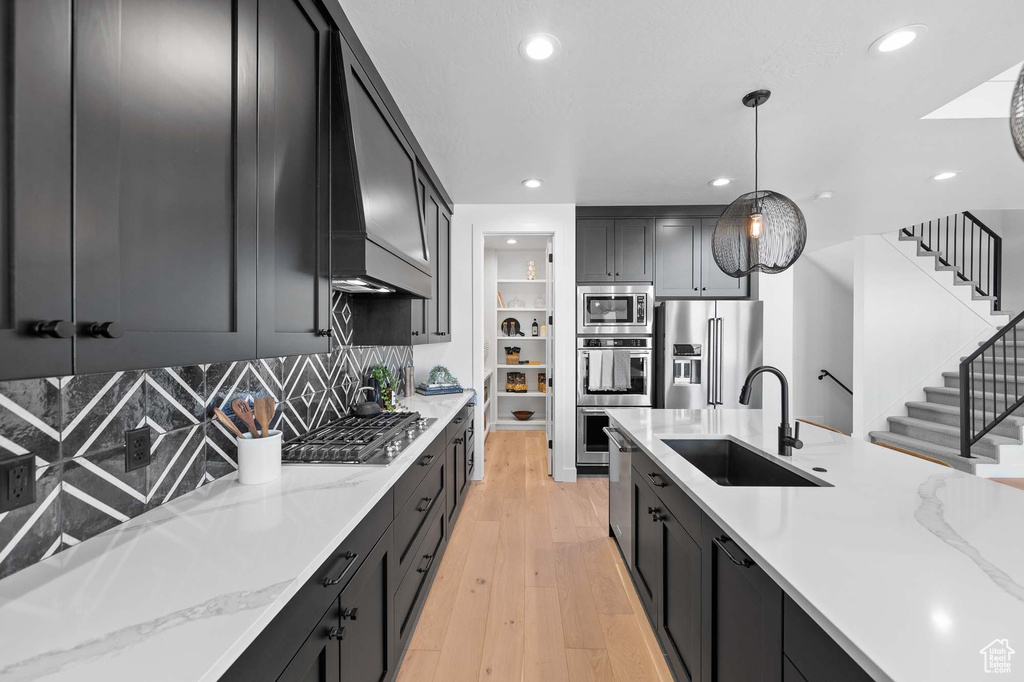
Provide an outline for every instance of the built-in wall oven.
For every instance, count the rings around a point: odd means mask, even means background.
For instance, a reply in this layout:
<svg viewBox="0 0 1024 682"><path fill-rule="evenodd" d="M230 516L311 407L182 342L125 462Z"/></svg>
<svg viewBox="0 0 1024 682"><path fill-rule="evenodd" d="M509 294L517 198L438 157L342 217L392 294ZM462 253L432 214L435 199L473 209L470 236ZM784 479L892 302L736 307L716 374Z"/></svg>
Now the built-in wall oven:
<svg viewBox="0 0 1024 682"><path fill-rule="evenodd" d="M604 429L610 425L603 408L624 406L639 407L651 407L654 395L654 354L651 337L597 337L578 337L577 367L577 468L584 470L601 470L609 465L609 441ZM591 379L591 371L600 371L607 357L598 362L593 354L608 351L618 351L628 355L628 379L616 387L611 388Z"/></svg>
<svg viewBox="0 0 1024 682"><path fill-rule="evenodd" d="M588 334L645 335L654 333L654 288L649 285L587 285L577 287L577 334L583 335Z"/></svg>

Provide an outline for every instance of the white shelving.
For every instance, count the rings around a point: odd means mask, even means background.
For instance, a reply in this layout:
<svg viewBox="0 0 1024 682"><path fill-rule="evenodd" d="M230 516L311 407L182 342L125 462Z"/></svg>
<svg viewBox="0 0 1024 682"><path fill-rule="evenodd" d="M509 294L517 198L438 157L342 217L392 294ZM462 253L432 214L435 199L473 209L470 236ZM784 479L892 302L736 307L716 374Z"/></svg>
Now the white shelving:
<svg viewBox="0 0 1024 682"><path fill-rule="evenodd" d="M542 369L546 368L546 364L498 364L497 367L499 369Z"/></svg>
<svg viewBox="0 0 1024 682"><path fill-rule="evenodd" d="M530 340L534 341L539 340L546 340L550 337L543 336L539 336L535 337L529 336L518 337L514 336L500 336L500 335L495 338L504 341L513 341L511 340L519 341Z"/></svg>
<svg viewBox="0 0 1024 682"><path fill-rule="evenodd" d="M527 283L532 284L545 284L547 280L545 279L533 279L533 280L522 278L508 278L502 279L500 278L496 280L498 284L523 284Z"/></svg>
<svg viewBox="0 0 1024 682"><path fill-rule="evenodd" d="M506 313L523 312L533 312L546 313L548 309L544 308L497 308L498 312Z"/></svg>
<svg viewBox="0 0 1024 682"><path fill-rule="evenodd" d="M522 392L516 393L504 391L498 391L497 396L504 398L518 398L541 397L547 397L547 392Z"/></svg>

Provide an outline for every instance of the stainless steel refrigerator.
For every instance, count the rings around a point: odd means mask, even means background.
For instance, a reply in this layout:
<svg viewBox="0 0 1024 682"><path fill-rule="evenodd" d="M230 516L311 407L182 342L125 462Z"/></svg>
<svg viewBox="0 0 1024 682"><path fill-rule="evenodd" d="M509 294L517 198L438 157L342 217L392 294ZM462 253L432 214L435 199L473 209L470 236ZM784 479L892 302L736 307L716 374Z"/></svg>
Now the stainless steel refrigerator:
<svg viewBox="0 0 1024 682"><path fill-rule="evenodd" d="M681 408L702 409L727 408L742 408L738 400L742 385L749 371L763 362L763 304L759 301L667 301L658 305L656 313L655 341L657 358L656 408ZM761 388L757 381L748 408L761 408Z"/></svg>

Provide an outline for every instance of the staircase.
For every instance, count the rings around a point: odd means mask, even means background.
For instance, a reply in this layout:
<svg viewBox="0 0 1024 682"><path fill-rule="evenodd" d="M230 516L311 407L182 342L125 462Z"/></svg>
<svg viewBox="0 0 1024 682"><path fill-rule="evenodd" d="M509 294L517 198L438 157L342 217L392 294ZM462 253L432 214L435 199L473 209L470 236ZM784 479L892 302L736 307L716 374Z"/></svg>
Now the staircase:
<svg viewBox="0 0 1024 682"><path fill-rule="evenodd" d="M1008 459L1024 468L1024 406L1015 408L1005 416L1001 416L1008 406L1014 407L1024 395L1024 328L1023 324L1020 335L997 332L993 339L980 343L978 357L961 358L961 365L942 373L943 385L924 388L925 400L905 402L906 415L888 417L888 431L872 431L869 435L872 442L890 445L941 460L956 469L981 475L1006 475ZM1015 314L1000 310L999 291L1001 264L1001 243L998 237L969 213L964 213L901 230L898 239L916 247L917 257L933 259L935 273L948 273L959 297L974 305L986 305L985 313L993 316L993 327L1003 328ZM961 392L961 373L969 378L966 397ZM961 414L965 400L970 409L967 419ZM969 437L963 438L962 427L967 422ZM972 458L961 456L969 448Z"/></svg>

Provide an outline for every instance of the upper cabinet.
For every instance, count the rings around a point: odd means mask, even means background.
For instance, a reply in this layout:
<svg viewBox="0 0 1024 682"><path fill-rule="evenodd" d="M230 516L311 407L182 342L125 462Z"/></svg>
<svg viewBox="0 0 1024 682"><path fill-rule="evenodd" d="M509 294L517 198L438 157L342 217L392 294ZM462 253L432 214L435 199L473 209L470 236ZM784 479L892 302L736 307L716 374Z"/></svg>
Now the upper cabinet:
<svg viewBox="0 0 1024 682"><path fill-rule="evenodd" d="M129 3L97 0L75 4L74 64L76 309L78 331L75 370L79 373L248 358L256 355L256 260L257 0L137 0Z"/></svg>
<svg viewBox="0 0 1024 682"><path fill-rule="evenodd" d="M8 0L0 4L0 59L6 67L0 71L0 109L4 123L0 133L0 260L0 378L62 375L72 372L74 323L72 315L71 150L71 0Z"/></svg>
<svg viewBox="0 0 1024 682"><path fill-rule="evenodd" d="M656 297L713 298L742 298L749 295L749 277L734 278L724 274L714 261L712 247L712 240L717 218L659 218L656 222L656 240L655 244L656 264L654 281Z"/></svg>
<svg viewBox="0 0 1024 682"><path fill-rule="evenodd" d="M577 282L652 282L654 269L654 232L652 219L620 219L577 219L576 238L577 260Z"/></svg>
<svg viewBox="0 0 1024 682"><path fill-rule="evenodd" d="M262 4L259 23L258 222L258 325L257 354L262 357L329 351L330 307L330 152L331 126L330 53L332 49L330 27L312 0L278 0Z"/></svg>
<svg viewBox="0 0 1024 682"><path fill-rule="evenodd" d="M419 182L428 257L433 267L433 274L430 298L412 301L412 345L419 345L450 341L450 281L451 267L450 248L451 214L433 186L422 177Z"/></svg>

